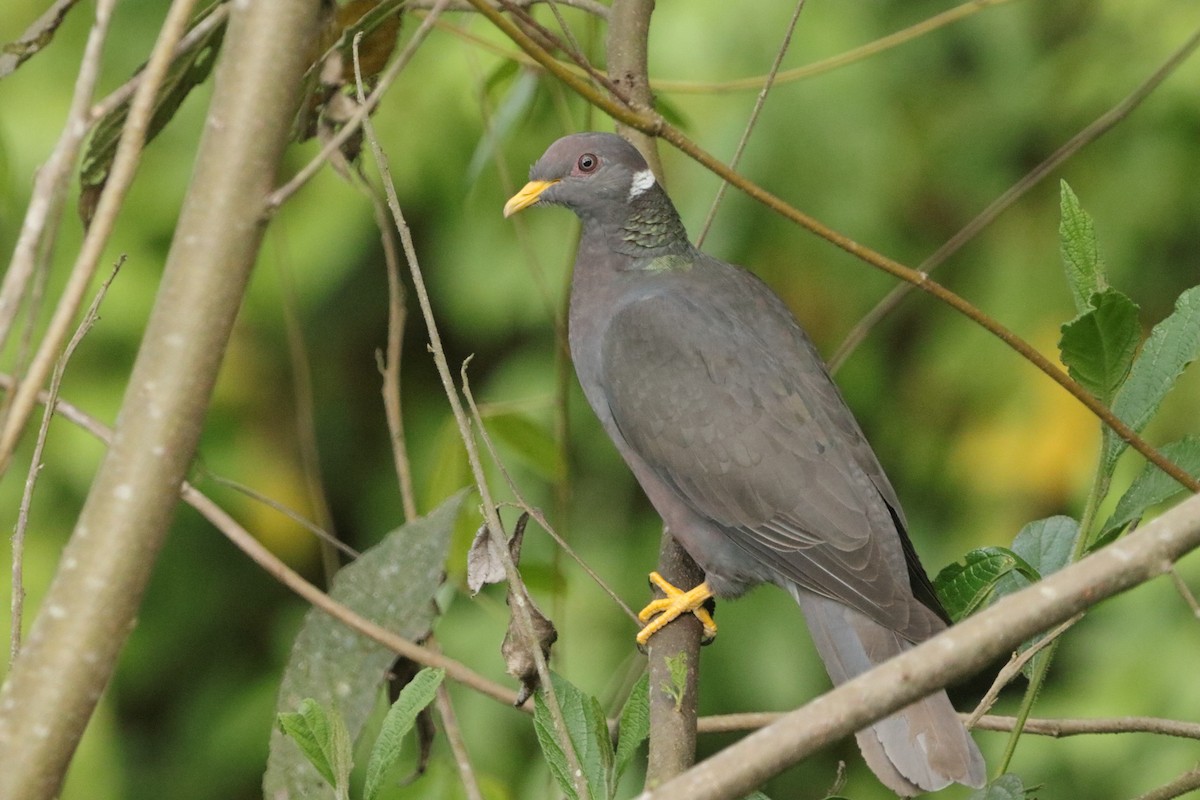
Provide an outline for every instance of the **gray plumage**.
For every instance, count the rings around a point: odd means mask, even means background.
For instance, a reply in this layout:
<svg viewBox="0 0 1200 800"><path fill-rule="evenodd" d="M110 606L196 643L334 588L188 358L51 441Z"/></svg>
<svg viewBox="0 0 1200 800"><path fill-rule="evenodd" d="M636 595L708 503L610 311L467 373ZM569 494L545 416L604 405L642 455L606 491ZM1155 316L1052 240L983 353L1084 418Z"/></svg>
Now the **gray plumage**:
<svg viewBox="0 0 1200 800"><path fill-rule="evenodd" d="M800 605L832 681L843 682L941 631L947 623L905 532L904 516L892 487L814 347L781 300L752 274L702 253L691 245L674 207L634 147L613 134L591 133L560 138L530 170L531 184L506 206L506 214L536 203L565 205L583 222L570 302L570 346L576 370L587 399L669 530L706 573L706 580L717 597L735 597L757 583L775 583L790 592ZM857 734L867 762L885 785L906 797L956 782L979 787L984 781L983 758L956 716L945 693L940 691Z"/></svg>

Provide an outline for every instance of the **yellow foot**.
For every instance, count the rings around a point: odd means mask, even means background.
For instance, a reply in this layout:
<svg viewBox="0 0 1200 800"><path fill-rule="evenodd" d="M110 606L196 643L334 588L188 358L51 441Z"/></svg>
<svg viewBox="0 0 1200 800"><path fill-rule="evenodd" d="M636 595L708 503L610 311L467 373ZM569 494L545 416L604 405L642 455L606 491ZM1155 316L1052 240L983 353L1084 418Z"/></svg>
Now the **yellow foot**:
<svg viewBox="0 0 1200 800"><path fill-rule="evenodd" d="M652 635L682 614L693 613L702 624L705 642L712 640L717 632L717 627L711 615L704 605L713 595L706 581L686 592L672 585L656 572L651 572L648 579L665 593L666 597L653 600L638 613L639 620L649 623L637 634L637 644L644 647Z"/></svg>

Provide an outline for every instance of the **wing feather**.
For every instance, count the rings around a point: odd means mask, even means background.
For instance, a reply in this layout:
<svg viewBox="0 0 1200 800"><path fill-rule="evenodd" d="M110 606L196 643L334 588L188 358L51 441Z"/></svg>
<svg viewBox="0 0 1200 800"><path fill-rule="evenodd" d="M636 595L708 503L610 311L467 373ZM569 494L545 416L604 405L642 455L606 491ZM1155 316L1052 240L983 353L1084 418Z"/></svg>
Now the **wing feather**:
<svg viewBox="0 0 1200 800"><path fill-rule="evenodd" d="M928 636L929 614L916 611L901 529L903 518L889 482L811 343L776 296L746 272L710 261L684 273L685 281L662 276L655 287L622 306L611 320L601 348L601 379L613 419L626 442L693 511L714 523L752 559L763 566L763 580L790 581L855 608L915 640Z"/></svg>

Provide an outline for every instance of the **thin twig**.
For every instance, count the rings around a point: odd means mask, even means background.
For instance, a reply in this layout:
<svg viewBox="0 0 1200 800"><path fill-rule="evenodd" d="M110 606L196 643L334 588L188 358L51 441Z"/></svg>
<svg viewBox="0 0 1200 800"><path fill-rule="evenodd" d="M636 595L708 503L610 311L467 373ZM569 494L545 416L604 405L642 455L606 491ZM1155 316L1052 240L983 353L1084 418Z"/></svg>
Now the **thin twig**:
<svg viewBox="0 0 1200 800"><path fill-rule="evenodd" d="M360 554L357 550L328 532L320 524L308 519L295 510L241 482L205 471L203 473L204 480L232 490L281 514L310 532L320 541L341 552L351 559L356 559Z"/></svg>
<svg viewBox="0 0 1200 800"><path fill-rule="evenodd" d="M0 78L7 77L22 64L47 46L71 9L77 4L80 0L55 0L55 2L32 23L19 38L0 49Z"/></svg>
<svg viewBox="0 0 1200 800"><path fill-rule="evenodd" d="M223 2L212 8L175 45L172 55L172 59L176 58L188 51L200 41L209 36L213 30L227 22L231 3ZM91 107L89 125L101 120L132 97L142 79L144 72L140 71L133 75L123 84L98 101Z"/></svg>
<svg viewBox="0 0 1200 800"><path fill-rule="evenodd" d="M296 519L303 525L316 533L320 542L320 552L325 582L328 587L341 566L337 553L339 549L357 555L355 551L342 543L333 525L333 516L322 475L316 431L316 419L312 375L304 333L297 310L298 303L289 268L281 262L278 269L282 298L282 307L288 354L291 367L293 395L296 407L295 429L298 445L300 465L308 496L318 521L315 525L306 520ZM279 508L285 514L295 512Z"/></svg>
<svg viewBox="0 0 1200 800"><path fill-rule="evenodd" d="M487 5L486 0L469 0L495 25L575 92L618 121L663 139L707 169L775 212L870 265L917 286L995 336L1061 386L1153 464L1192 492L1200 492L1200 483L1144 440L1094 396L1026 341L966 300L930 278L841 234L733 171L656 113L648 110L630 108L627 103L601 94L555 61L548 53L509 20Z"/></svg>
<svg viewBox="0 0 1200 800"><path fill-rule="evenodd" d="M1188 793L1200 787L1200 766L1182 774L1175 779L1157 788L1139 796L1136 800L1171 800Z"/></svg>
<svg viewBox="0 0 1200 800"><path fill-rule="evenodd" d="M482 499L485 519L492 534L490 548L504 566L512 597L513 617L535 664L548 709L577 794L588 798L588 787L550 678L550 674L532 623L529 595L510 554L500 538L503 528L489 490L467 416L464 412L452 379L410 232L400 206L386 157L377 139L369 115L362 119L363 133L368 142L383 184L394 223L399 234L430 339L430 350L466 450L475 482ZM360 104L365 104L358 49L361 33L355 37L353 51L357 93ZM428 31L441 10L440 4L434 7L413 38L418 39L422 30Z"/></svg>
<svg viewBox="0 0 1200 800"><path fill-rule="evenodd" d="M805 0L798 0L785 33L783 41L778 49L768 74L757 97L749 118L729 164L730 169L736 170L750 136L755 126L765 102L768 93L773 86L780 67L788 49L801 13L805 4ZM724 180L720 183L715 197L696 240L696 248L701 247L709 231L729 184Z"/></svg>
<svg viewBox="0 0 1200 800"><path fill-rule="evenodd" d="M422 665L445 669L448 677L481 693L511 706L517 697L515 692L475 673L463 664L442 654L416 644L375 623L333 599L318 587L309 582L279 559L214 502L189 484L185 484L181 493L184 500L203 515L241 550L267 572L309 603L350 628L387 647L397 654Z"/></svg>
<svg viewBox="0 0 1200 800"><path fill-rule="evenodd" d="M964 723L968 730L973 728L976 724L995 704L1001 691L1019 675L1028 661L1054 641L1082 618L1082 613L1064 623L1026 649L1013 654L1010 660L999 672L990 687L973 712L969 715Z"/></svg>
<svg viewBox="0 0 1200 800"><path fill-rule="evenodd" d="M7 468L17 443L36 404L35 397L49 375L93 277L139 163L145 138L154 109L157 91L169 69L175 46L185 31L195 0L173 0L130 106L129 115L123 128L106 184L61 298L27 374L16 389L0 435L0 475Z"/></svg>
<svg viewBox="0 0 1200 800"><path fill-rule="evenodd" d="M918 266L918 272L931 273L960 250L1028 191L1087 145L1092 143L1123 120L1171 74L1175 71L1200 43L1199 29L1135 90L1080 131L998 197L966 225ZM873 327L898 306L913 289L913 284L904 283L895 287L852 328L829 361L830 370L836 373Z"/></svg>
<svg viewBox="0 0 1200 800"><path fill-rule="evenodd" d="M1200 620L1200 604L1194 594L1183 579L1179 574L1176 568L1173 565L1170 571L1170 575L1177 590L1187 604L1196 618Z"/></svg>
<svg viewBox="0 0 1200 800"><path fill-rule="evenodd" d="M17 523L12 540L12 583L10 661L15 660L20 650L22 629L24 591L23 580L23 548L35 484L42 468L42 458L50 424L66 367L77 347L99 318L99 308L109 288L125 260L123 255L114 266L108 278L101 284L91 304L55 367L46 396L44 411L19 507Z"/></svg>
<svg viewBox="0 0 1200 800"><path fill-rule="evenodd" d="M394 235L388 221L386 201L374 187L369 185L364 178L362 183L371 200L383 251L388 292L388 317L386 345L379 367L382 379L381 390L392 453L405 520L415 519L418 514L402 411L401 378L400 366L407 314L405 292L400 276L399 260Z"/></svg>
<svg viewBox="0 0 1200 800"><path fill-rule="evenodd" d="M813 77L880 54L940 28L969 17L989 7L1003 4L1009 0L971 0L906 28L831 57L803 66L780 72L775 81L778 85ZM660 80L654 81L653 86L656 91L667 93L709 94L752 90L759 89L768 78L762 76L751 77L716 83Z"/></svg>
<svg viewBox="0 0 1200 800"><path fill-rule="evenodd" d="M476 673L462 663L403 638L371 621L334 599L288 566L214 501L189 482L184 482L180 489L181 498L194 508L246 555L267 573L307 602L352 629L387 647L397 654L425 666L443 668L451 679L511 707L517 696L515 692ZM89 433L107 446L111 444L112 432L110 428L72 403L59 399L54 403L54 413ZM0 373L0 388L9 389L15 384L12 376ZM49 401L49 392L38 393L37 401L44 405ZM532 710L527 706L521 709L527 712Z"/></svg>
<svg viewBox="0 0 1200 800"><path fill-rule="evenodd" d="M1024 729L1026 733L1054 738L1064 738L1082 735L1145 733L1200 740L1200 723L1141 716L1106 718L1028 718ZM699 732L707 734L755 730L774 723L784 716L784 712L756 712L750 713L717 715L699 718L698 724ZM975 722L974 729L995 732L1010 732L1017 723L1017 717L984 714ZM964 713L959 715L966 723L974 715Z"/></svg>
<svg viewBox="0 0 1200 800"><path fill-rule="evenodd" d="M0 290L0 352L4 349L27 286L39 260L49 259L59 222L69 177L87 131L88 109L98 81L102 54L116 0L97 0L93 25L89 33L63 131L47 161L38 171L32 194L13 253Z"/></svg>
<svg viewBox="0 0 1200 800"><path fill-rule="evenodd" d="M442 720L442 726L451 750L467 800L483 800L483 795L479 786L457 719L448 688L444 683L437 689L436 702L438 712Z"/></svg>
<svg viewBox="0 0 1200 800"><path fill-rule="evenodd" d="M365 122L374 111L385 93L407 65L416 51L431 31L445 5L444 0L439 0L432 11L427 15L399 55L378 78L370 94L359 100L359 105L340 128L326 141L320 152L286 183L267 196L262 213L268 217L274 214L282 204L312 178L331 157L340 152L343 144L365 126Z"/></svg>
<svg viewBox="0 0 1200 800"><path fill-rule="evenodd" d="M515 498L517 507L529 514L556 543L593 581L603 591L621 608L630 619L639 624L637 615L622 599L550 525L540 510L527 501L500 458L473 396L467 376L466 362L460 372L463 397L479 431L479 435L493 462Z"/></svg>

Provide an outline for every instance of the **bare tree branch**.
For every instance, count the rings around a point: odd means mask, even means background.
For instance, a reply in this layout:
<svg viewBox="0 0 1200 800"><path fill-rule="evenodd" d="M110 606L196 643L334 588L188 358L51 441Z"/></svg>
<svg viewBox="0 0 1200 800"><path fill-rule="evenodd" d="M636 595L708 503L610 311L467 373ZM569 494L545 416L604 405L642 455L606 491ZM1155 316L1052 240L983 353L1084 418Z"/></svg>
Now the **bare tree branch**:
<svg viewBox="0 0 1200 800"><path fill-rule="evenodd" d="M692 800L717 800L742 796L775 774L831 742L844 737L934 691L961 680L1029 638L1051 628L1103 600L1168 572L1173 562L1200 546L1200 496L1194 496L1135 532L965 620L907 652L842 685L726 749L653 792L642 794L641 799L688 797Z"/></svg>
<svg viewBox="0 0 1200 800"><path fill-rule="evenodd" d="M312 0L241 4L234 12L217 76L210 115L220 121L205 128L193 181L181 213L155 306L134 366L112 444L103 461L29 637L0 691L0 796L28 800L55 796L83 730L112 674L178 502L179 487L194 454L217 371L262 237L261 203L273 181L298 99L299 78L315 35L316 3ZM185 4L168 11L168 30L185 17Z"/></svg>
<svg viewBox="0 0 1200 800"><path fill-rule="evenodd" d="M1025 727L1026 732L1052 738L1063 738L1080 735L1103 734L1147 733L1200 740L1200 723L1141 716L1106 718L1029 718ZM779 712L752 712L701 717L698 721L699 733L723 733L754 730L765 727L781 719L786 714ZM1007 732L1013 729L1017 721L1014 716L982 715L974 725L974 729L996 732ZM959 714L965 722L971 720L972 714Z"/></svg>
<svg viewBox="0 0 1200 800"><path fill-rule="evenodd" d="M1136 800L1170 800L1188 793L1200 787L1200 766L1181 775L1172 781L1140 796Z"/></svg>

